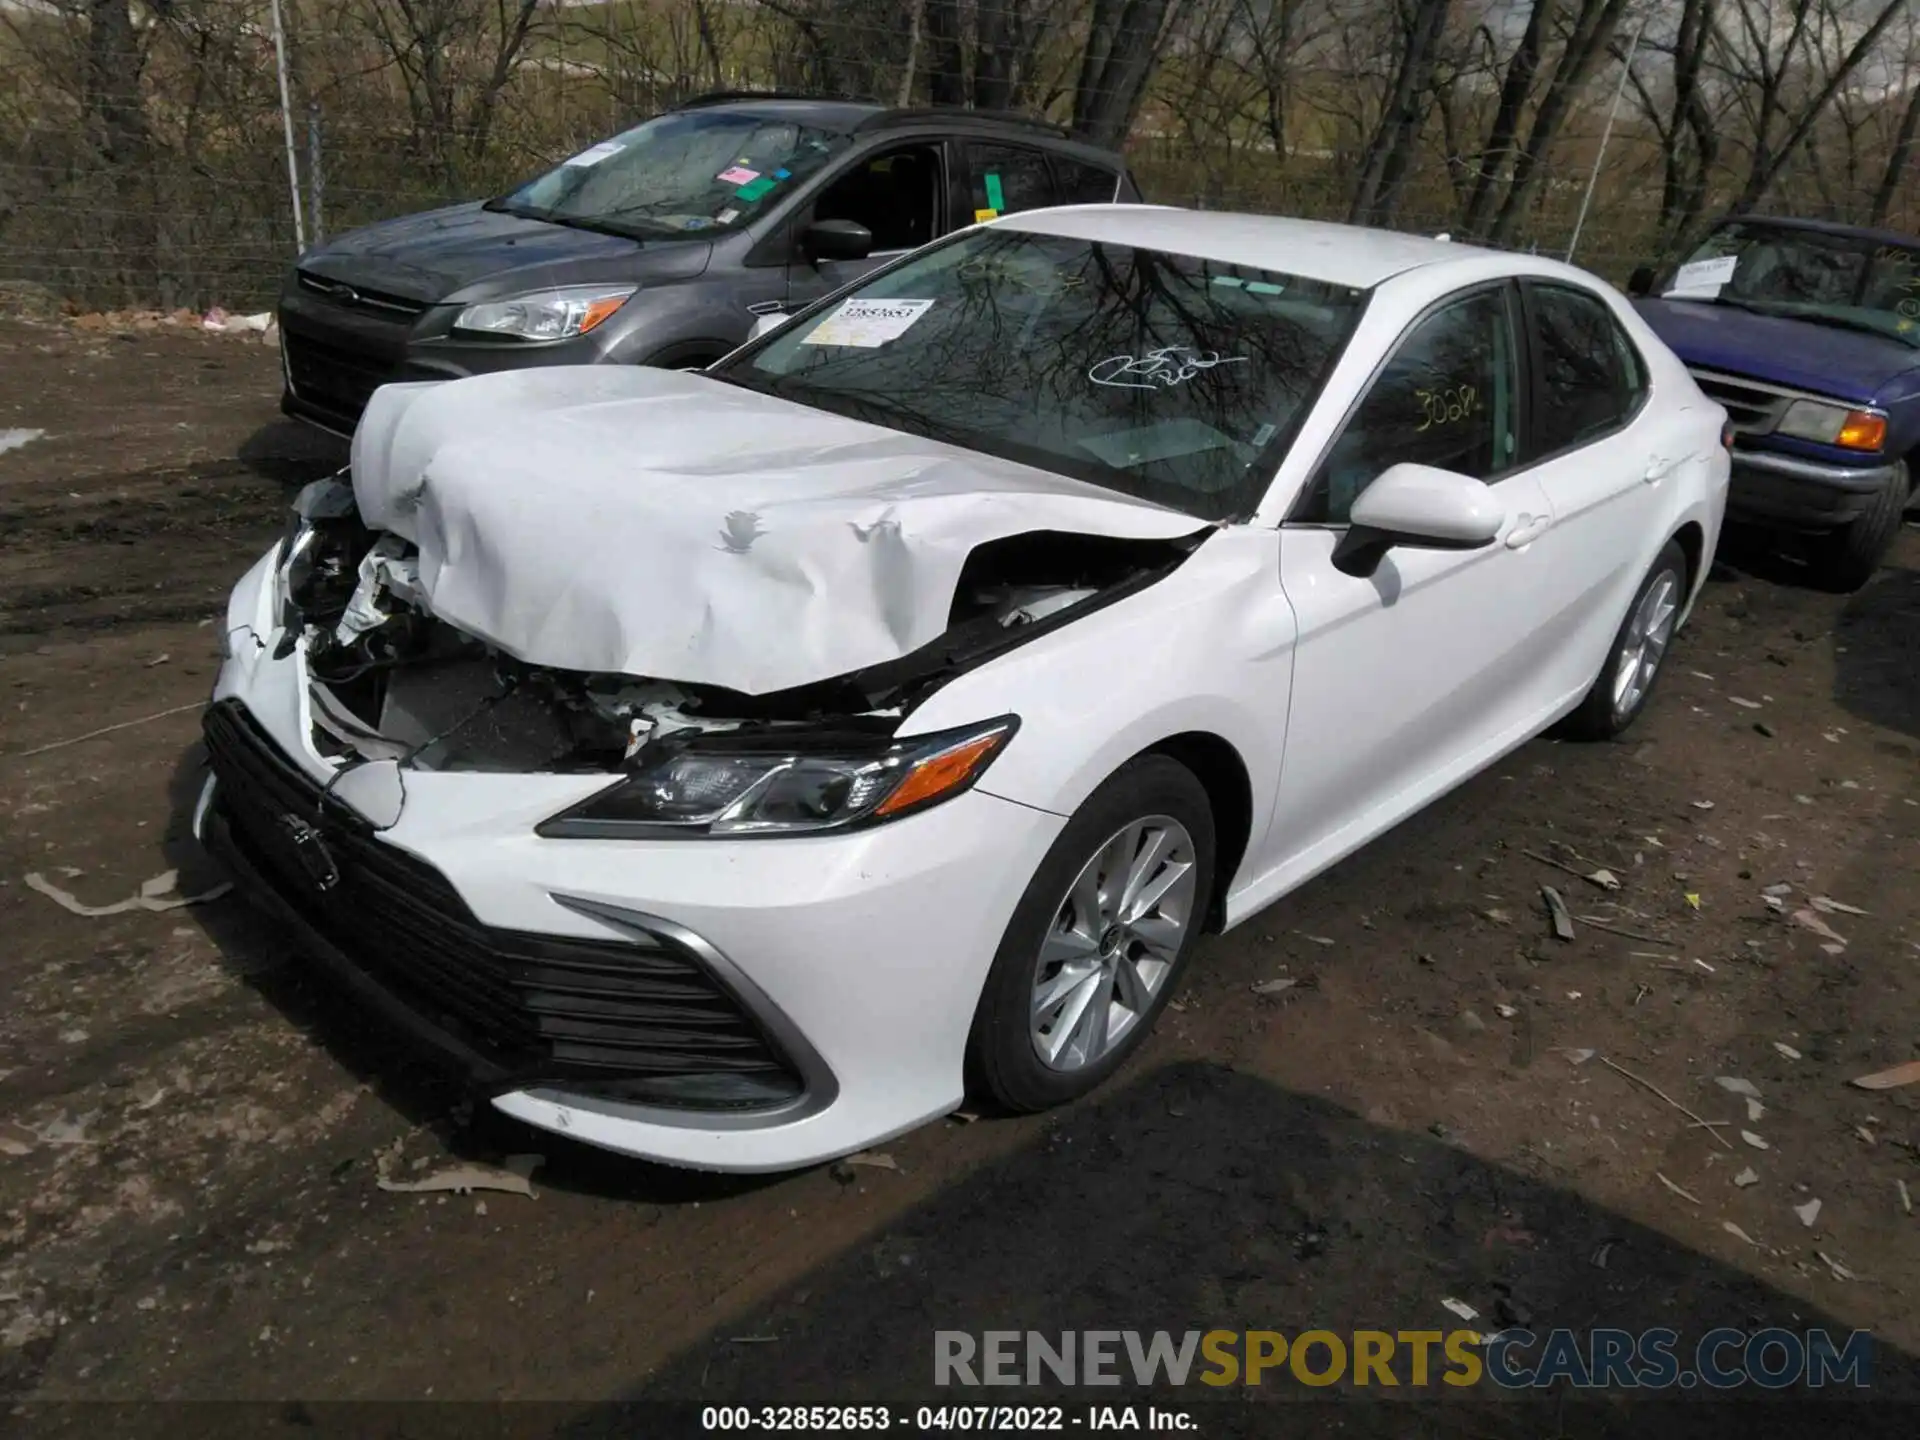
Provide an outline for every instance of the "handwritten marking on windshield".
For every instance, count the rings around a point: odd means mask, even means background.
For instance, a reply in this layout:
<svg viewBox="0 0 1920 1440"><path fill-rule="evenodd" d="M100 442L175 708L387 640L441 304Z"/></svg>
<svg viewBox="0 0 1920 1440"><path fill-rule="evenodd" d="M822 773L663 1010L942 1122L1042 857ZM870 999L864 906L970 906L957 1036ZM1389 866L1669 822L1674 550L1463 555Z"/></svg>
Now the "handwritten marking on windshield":
<svg viewBox="0 0 1920 1440"><path fill-rule="evenodd" d="M1161 389L1179 385L1216 366L1247 363L1247 357L1222 357L1216 352L1198 352L1179 345L1150 351L1140 356L1118 355L1107 357L1090 368L1088 378L1092 383L1119 388Z"/></svg>

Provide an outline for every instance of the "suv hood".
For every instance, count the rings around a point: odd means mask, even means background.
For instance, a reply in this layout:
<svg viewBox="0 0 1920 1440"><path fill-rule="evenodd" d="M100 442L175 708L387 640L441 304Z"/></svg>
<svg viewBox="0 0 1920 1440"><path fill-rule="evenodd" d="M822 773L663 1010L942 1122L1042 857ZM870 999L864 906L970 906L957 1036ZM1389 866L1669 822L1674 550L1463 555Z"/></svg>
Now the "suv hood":
<svg viewBox="0 0 1920 1440"><path fill-rule="evenodd" d="M567 284L691 275L703 269L712 246L706 241L665 241L649 243L488 210L474 202L375 223L315 247L300 257L299 268L328 278L429 304L452 300L481 300L507 293ZM483 293L461 294L471 287Z"/></svg>
<svg viewBox="0 0 1920 1440"><path fill-rule="evenodd" d="M1196 534L1205 521L1069 478L737 388L696 374L641 368L571 368L501 372L459 381L388 385L375 392L352 442L353 489L364 523L415 542L421 600L441 619L532 665L715 685L754 695L797 687L898 658L934 641L947 628L963 563L980 544L1036 531L1161 541Z"/></svg>
<svg viewBox="0 0 1920 1440"><path fill-rule="evenodd" d="M1689 366L1770 382L1863 405L1874 403L1879 392L1897 377L1920 366L1920 351L1895 340L1858 331L1779 316L1760 315L1730 306L1688 301L1640 300L1635 306L1663 341Z"/></svg>

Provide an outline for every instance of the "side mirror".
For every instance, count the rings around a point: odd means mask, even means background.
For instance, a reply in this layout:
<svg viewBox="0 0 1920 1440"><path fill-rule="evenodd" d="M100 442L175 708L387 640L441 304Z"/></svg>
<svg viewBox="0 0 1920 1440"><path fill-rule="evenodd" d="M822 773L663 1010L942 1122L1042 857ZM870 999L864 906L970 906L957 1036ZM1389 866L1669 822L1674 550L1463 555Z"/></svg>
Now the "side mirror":
<svg viewBox="0 0 1920 1440"><path fill-rule="evenodd" d="M759 316L755 320L748 337L748 342L756 341L775 330L781 328L791 317L783 313L776 312Z"/></svg>
<svg viewBox="0 0 1920 1440"><path fill-rule="evenodd" d="M1632 298L1643 298L1652 294L1655 282L1655 272L1651 266L1643 265L1634 269L1627 283L1626 292Z"/></svg>
<svg viewBox="0 0 1920 1440"><path fill-rule="evenodd" d="M1410 462L1392 465L1361 493L1352 506L1348 531L1333 551L1333 564L1344 573L1363 578L1372 576L1388 551L1396 546L1429 549L1464 550L1481 548L1494 542L1506 518L1506 510L1495 490L1480 481L1457 473Z"/></svg>
<svg viewBox="0 0 1920 1440"><path fill-rule="evenodd" d="M799 249L808 260L815 263L825 260L853 261L867 258L872 252L874 239L870 229L854 221L841 219L816 221L804 229L799 238Z"/></svg>

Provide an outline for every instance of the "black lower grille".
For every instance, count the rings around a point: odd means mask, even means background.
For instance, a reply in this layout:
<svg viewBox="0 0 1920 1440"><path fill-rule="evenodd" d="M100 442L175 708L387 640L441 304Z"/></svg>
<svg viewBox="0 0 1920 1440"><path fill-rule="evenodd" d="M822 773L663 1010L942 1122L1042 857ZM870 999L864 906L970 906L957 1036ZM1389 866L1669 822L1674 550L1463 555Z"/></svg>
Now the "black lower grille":
<svg viewBox="0 0 1920 1440"><path fill-rule="evenodd" d="M347 421L356 421L376 388L397 378L394 366L372 356L289 330L283 331L282 342L286 358L289 383L297 399Z"/></svg>
<svg viewBox="0 0 1920 1440"><path fill-rule="evenodd" d="M497 929L480 923L439 871L378 837L283 756L239 702L228 699L209 710L203 727L217 781L215 805L245 857L281 900L332 945L397 998L520 1083L589 1081L637 1098L706 1106L779 1103L800 1093L800 1081L753 1020L692 952L666 935L630 942L585 940Z"/></svg>

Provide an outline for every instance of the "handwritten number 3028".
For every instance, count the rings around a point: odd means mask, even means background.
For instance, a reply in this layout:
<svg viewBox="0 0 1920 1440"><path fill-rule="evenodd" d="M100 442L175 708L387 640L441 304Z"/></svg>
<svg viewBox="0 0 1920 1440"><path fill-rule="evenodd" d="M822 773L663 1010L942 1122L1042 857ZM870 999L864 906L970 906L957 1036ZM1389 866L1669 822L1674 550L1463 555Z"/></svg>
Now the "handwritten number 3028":
<svg viewBox="0 0 1920 1440"><path fill-rule="evenodd" d="M1480 407L1476 388L1470 384L1433 390L1417 390L1416 397L1422 417L1416 433L1425 431L1438 426L1457 423L1476 413Z"/></svg>

